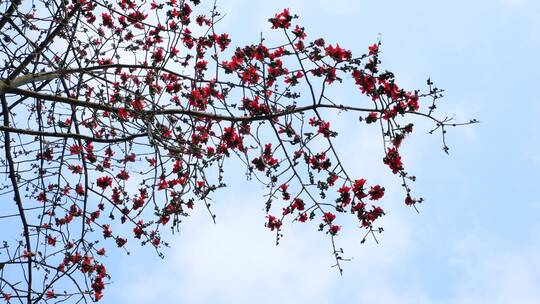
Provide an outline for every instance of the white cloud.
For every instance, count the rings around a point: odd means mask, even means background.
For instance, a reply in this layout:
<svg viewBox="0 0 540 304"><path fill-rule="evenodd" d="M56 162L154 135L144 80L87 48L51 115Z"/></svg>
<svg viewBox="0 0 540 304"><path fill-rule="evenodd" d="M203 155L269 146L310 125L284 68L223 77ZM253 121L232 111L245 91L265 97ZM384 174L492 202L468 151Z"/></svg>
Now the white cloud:
<svg viewBox="0 0 540 304"><path fill-rule="evenodd" d="M410 245L408 225L404 219L395 215L385 223L388 230L392 232L382 236L383 246L376 246L373 241L360 245L362 234L351 231L339 238L339 245L346 250L346 256L353 256L354 260L345 264L345 276L341 279L338 272L330 267L334 262L329 241L325 234L317 231L315 222L306 225L286 223L285 236L278 247L274 246L274 235L263 226L264 218L260 197L252 196L240 201L229 198L224 199L218 214L219 223L213 226L202 212L185 223L183 234L174 241L174 246L163 262L153 265L144 263L137 275L133 275L130 280L119 281L116 287L124 296L125 302L138 303L159 302L158 300L176 301L184 303L242 303L246 302L269 303L298 303L302 302L331 303L336 289L343 284L350 285L358 283L383 269L388 273L400 261L395 252L406 253Z"/></svg>
<svg viewBox="0 0 540 304"><path fill-rule="evenodd" d="M359 234L350 232L339 238L340 244L354 260L345 264L345 275L341 278L330 266L333 262L328 241L322 233L316 232L313 225L288 224L285 228L285 236L279 246L273 246L273 236L262 225L264 215L256 197L247 197L244 201L225 200L231 204L219 211L220 219L219 225L211 225L208 219L202 212L184 224L184 232L175 242L166 259L155 264L145 263L129 279L117 282L115 288L123 295L122 299L129 303L168 302L195 303L335 303L342 292L347 302L356 303L372 302L385 304L420 303L454 303L458 304L481 303L537 303L540 299L540 262L536 259L540 254L540 247L536 245L511 249L513 245L505 243L505 239L494 234L473 230L459 239L448 239L449 251L446 255L445 266L454 270L459 276L456 286L444 284L446 272L431 274L439 277L433 279L443 281L436 288L454 291L442 298L433 295L433 286L424 286L424 281L430 279L425 272L430 262L424 265L414 255L429 249L421 248L420 237L412 235L414 223L406 212L393 214L385 219L386 232L381 237L381 245L377 246L371 241L364 245L359 245ZM402 278L405 270L409 281L403 281L396 287L396 278ZM538 244L539 237L530 244ZM429 243L435 240L423 240Z"/></svg>
<svg viewBox="0 0 540 304"><path fill-rule="evenodd" d="M540 263L537 258L540 254L539 238L532 239L528 245L523 245L516 249L511 242L492 234L475 233L473 232L462 241L456 248L454 266L462 270L463 282L459 291L452 303L538 303L540 299Z"/></svg>

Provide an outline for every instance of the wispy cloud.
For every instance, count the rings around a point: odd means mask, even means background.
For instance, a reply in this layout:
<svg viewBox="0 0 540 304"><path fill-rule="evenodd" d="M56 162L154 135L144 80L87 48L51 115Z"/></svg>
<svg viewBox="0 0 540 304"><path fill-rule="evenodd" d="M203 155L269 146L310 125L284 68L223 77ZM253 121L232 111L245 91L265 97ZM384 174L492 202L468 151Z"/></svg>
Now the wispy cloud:
<svg viewBox="0 0 540 304"><path fill-rule="evenodd" d="M248 197L250 200L227 200L231 204L219 211L221 222L217 225L211 225L203 213L186 222L184 233L164 261L155 265L141 264L141 275L132 276L130 282L118 282L128 303L146 303L150 301L165 300L186 303L246 303L254 301L258 303L297 303L301 302L332 303L335 291L342 285L363 284L375 277L382 268L388 273L392 268L397 266L399 256L393 253L404 253L410 245L408 226L404 219L395 216L385 224L392 233L382 237L385 246L377 246L373 243L360 245L362 230L352 231L342 238L338 238L339 244L347 250L345 255L354 257L354 262L345 263L345 276L341 279L337 270L330 267L334 262L328 237L324 233L316 231L316 225L287 224L284 237L278 247L274 246L274 234L263 227L264 215L261 209L260 197Z"/></svg>

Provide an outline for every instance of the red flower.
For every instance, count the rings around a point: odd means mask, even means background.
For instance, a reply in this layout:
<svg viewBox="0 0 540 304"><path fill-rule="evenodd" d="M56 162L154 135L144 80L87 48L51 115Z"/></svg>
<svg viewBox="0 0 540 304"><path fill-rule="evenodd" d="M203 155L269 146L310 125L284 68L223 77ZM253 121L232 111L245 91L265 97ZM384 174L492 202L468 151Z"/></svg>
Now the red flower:
<svg viewBox="0 0 540 304"><path fill-rule="evenodd" d="M106 148L105 152L106 156L110 157L114 156L114 152L110 146Z"/></svg>
<svg viewBox="0 0 540 304"><path fill-rule="evenodd" d="M200 60L202 61L198 61L195 66L195 70L198 72L206 71L207 67L208 62L204 60Z"/></svg>
<svg viewBox="0 0 540 304"><path fill-rule="evenodd" d="M56 244L57 239L56 238L51 236L52 235L48 235L46 238L47 240L47 244L53 246L57 245Z"/></svg>
<svg viewBox="0 0 540 304"><path fill-rule="evenodd" d="M37 198L37 201L42 202L46 202L46 196L45 192L40 192Z"/></svg>
<svg viewBox="0 0 540 304"><path fill-rule="evenodd" d="M62 188L62 192L64 195L68 195L70 193L71 187L68 185L67 185Z"/></svg>
<svg viewBox="0 0 540 304"><path fill-rule="evenodd" d="M336 201L338 203L340 203L340 207L344 207L348 206L351 201L351 197L350 192L351 188L347 186L343 186L339 188L337 192L341 195L340 196Z"/></svg>
<svg viewBox="0 0 540 304"><path fill-rule="evenodd" d="M326 54L336 61L342 61L348 59L350 59L352 55L350 51L347 51L343 49L338 45L340 44L336 44L335 48L331 45L325 48Z"/></svg>
<svg viewBox="0 0 540 304"><path fill-rule="evenodd" d="M301 211L305 209L305 204L303 200L299 198L296 198L293 203L292 208Z"/></svg>
<svg viewBox="0 0 540 304"><path fill-rule="evenodd" d="M369 123L373 123L377 121L378 113L374 112L371 112L366 118L366 123L371 124Z"/></svg>
<svg viewBox="0 0 540 304"><path fill-rule="evenodd" d="M134 109L138 111L142 111L143 110L145 105L144 101L139 98L132 100L132 105Z"/></svg>
<svg viewBox="0 0 540 304"><path fill-rule="evenodd" d="M112 59L108 58L102 58L98 60L98 64L101 65L109 65L113 63Z"/></svg>
<svg viewBox="0 0 540 304"><path fill-rule="evenodd" d="M168 188L169 186L169 185L165 179L164 178L160 178L160 180L158 184L158 190L164 190Z"/></svg>
<svg viewBox="0 0 540 304"><path fill-rule="evenodd" d="M378 52L378 44L374 43L376 44L370 45L368 49L369 49L369 55L376 55Z"/></svg>
<svg viewBox="0 0 540 304"><path fill-rule="evenodd" d="M12 296L10 295L12 294L6 293L2 293L2 295L5 301L8 302L10 301Z"/></svg>
<svg viewBox="0 0 540 304"><path fill-rule="evenodd" d="M124 163L131 162L135 162L136 158L136 154L134 153L130 153L130 154L125 156L123 162Z"/></svg>
<svg viewBox="0 0 540 304"><path fill-rule="evenodd" d="M102 15L103 25L111 29L115 27L114 26L113 20L110 14L104 13L102 13Z"/></svg>
<svg viewBox="0 0 540 304"><path fill-rule="evenodd" d="M394 108L390 110L385 110L383 114L383 119L388 120L393 118L397 115L397 111L396 108Z"/></svg>
<svg viewBox="0 0 540 304"><path fill-rule="evenodd" d="M127 242L128 241L124 238L117 237L115 241L116 241L116 243L119 248L124 246Z"/></svg>
<svg viewBox="0 0 540 304"><path fill-rule="evenodd" d="M163 215L162 217L161 215L160 222L163 225L165 225L169 222L170 218L169 216Z"/></svg>
<svg viewBox="0 0 540 304"><path fill-rule="evenodd" d="M109 176L105 176L97 179L97 186L103 189L104 190L108 187L112 186L112 178Z"/></svg>
<svg viewBox="0 0 540 304"><path fill-rule="evenodd" d="M372 186L369 191L370 199L371 200L377 200L383 197L384 195L385 188L380 186L381 185L375 185L377 186Z"/></svg>
<svg viewBox="0 0 540 304"><path fill-rule="evenodd" d="M329 212L325 212L327 213L324 213L323 218L324 222L328 224L332 222L336 217L333 213Z"/></svg>
<svg viewBox="0 0 540 304"><path fill-rule="evenodd" d="M144 232L141 226L144 223L140 219L135 228L133 228L133 233L134 231L135 238L140 239L142 235Z"/></svg>
<svg viewBox="0 0 540 304"><path fill-rule="evenodd" d="M281 28L286 29L290 27L290 22L292 21L292 17L290 14L288 9L284 9L282 13L276 14L274 18L269 19L269 20L272 24L272 29L274 29Z"/></svg>
<svg viewBox="0 0 540 304"><path fill-rule="evenodd" d="M360 214L362 214L365 207L365 203L360 202L358 203L353 205L351 209L351 212L356 213L356 212L360 212Z"/></svg>
<svg viewBox="0 0 540 304"><path fill-rule="evenodd" d="M129 116L129 111L128 113L124 107L121 108L119 108L117 114L120 119L124 121L128 120Z"/></svg>
<svg viewBox="0 0 540 304"><path fill-rule="evenodd" d="M118 173L116 177L121 180L127 180L129 179L129 175L127 171L123 170L121 170L120 173Z"/></svg>
<svg viewBox="0 0 540 304"><path fill-rule="evenodd" d="M405 204L409 206L415 204L416 202L408 193L405 199Z"/></svg>
<svg viewBox="0 0 540 304"><path fill-rule="evenodd" d="M81 153L83 150L84 149L80 146L75 144L71 146L70 147L70 151L71 155L75 155Z"/></svg>
<svg viewBox="0 0 540 304"><path fill-rule="evenodd" d="M158 48L152 55L152 59L153 58L155 63L159 63L159 62L163 61L164 57L163 49L162 48Z"/></svg>
<svg viewBox="0 0 540 304"><path fill-rule="evenodd" d="M260 77L257 73L257 71L255 67L254 66L250 66L248 69L243 71L241 77L242 75L242 81L243 83L256 84L258 83Z"/></svg>
<svg viewBox="0 0 540 304"><path fill-rule="evenodd" d="M37 156L38 159L42 159L50 161L53 159L53 155L54 151L50 148L48 148L42 153L38 153Z"/></svg>
<svg viewBox="0 0 540 304"><path fill-rule="evenodd" d="M101 292L95 292L95 300L96 302L100 300L103 296L103 293Z"/></svg>
<svg viewBox="0 0 540 304"><path fill-rule="evenodd" d="M330 122L327 122L323 120L321 120L318 127L318 133L323 135L326 138L333 137L337 134L336 133L330 130Z"/></svg>
<svg viewBox="0 0 540 304"><path fill-rule="evenodd" d="M225 33L218 36L216 35L214 36L216 41L216 42L220 48L221 51L223 52L227 47L230 44L231 40L228 35L228 34Z"/></svg>
<svg viewBox="0 0 540 304"><path fill-rule="evenodd" d="M207 19L204 15L200 15L198 16L197 16L195 20L196 20L196 22L199 26L203 26L203 24L211 25L210 24L211 21Z"/></svg>
<svg viewBox="0 0 540 304"><path fill-rule="evenodd" d="M418 111L419 109L419 105L418 101L419 97L415 94L416 95L409 95L407 96L408 100L408 102L407 104L409 108L409 110L414 111Z"/></svg>
<svg viewBox="0 0 540 304"><path fill-rule="evenodd" d="M223 61L222 64L224 69L226 73L229 73L236 70L240 68L243 62L243 59L239 56L233 56L231 59L231 61Z"/></svg>
<svg viewBox="0 0 540 304"><path fill-rule="evenodd" d="M46 293L46 295L47 299L51 299L56 297L55 292L54 294L54 289L50 290L49 289Z"/></svg>
<svg viewBox="0 0 540 304"><path fill-rule="evenodd" d="M327 182L329 186L334 186L335 183L338 179L339 178L337 174L331 173L329 177L327 178Z"/></svg>
<svg viewBox="0 0 540 304"><path fill-rule="evenodd" d="M401 159L401 157L397 149L392 147L393 148L388 148L388 151L385 158L383 160L384 163L389 166L394 174L395 174L401 170L403 170L403 165Z"/></svg>
<svg viewBox="0 0 540 304"><path fill-rule="evenodd" d="M269 215L267 216L268 222L266 223L266 227L267 227L272 231L274 231L274 229L278 229L280 228L282 224L281 220L280 220L275 217L271 215Z"/></svg>
<svg viewBox="0 0 540 304"><path fill-rule="evenodd" d="M364 191L364 186L366 182L366 180L364 179L355 180L355 181L353 185L353 191L355 195L358 199L361 199L367 196Z"/></svg>
<svg viewBox="0 0 540 304"><path fill-rule="evenodd" d="M392 144L395 146L393 147L399 148L404 138L404 135L402 134L396 134L394 138L392 140Z"/></svg>
<svg viewBox="0 0 540 304"><path fill-rule="evenodd" d="M363 191L363 188L366 182L366 180L364 179L358 179L360 180L355 180L353 186L353 192L355 192L355 193Z"/></svg>
<svg viewBox="0 0 540 304"><path fill-rule="evenodd" d="M139 29L144 29L144 27L140 22L146 19L148 15L146 13L146 15L139 11L134 11L128 15L128 21L133 24L135 24L134 26Z"/></svg>
<svg viewBox="0 0 540 304"><path fill-rule="evenodd" d="M69 165L68 168L73 174L81 174L83 173L83 169L82 166L78 165Z"/></svg>
<svg viewBox="0 0 540 304"><path fill-rule="evenodd" d="M25 260L31 257L35 256L35 253L29 252L25 249L23 252L22 258Z"/></svg>
<svg viewBox="0 0 540 304"><path fill-rule="evenodd" d="M82 184L78 183L80 184L77 184L76 189L77 194L80 195L84 195L85 191L85 190Z"/></svg>
<svg viewBox="0 0 540 304"><path fill-rule="evenodd" d="M330 234L335 236L340 231L341 227L337 225L332 225L329 230L329 232Z"/></svg>
<svg viewBox="0 0 540 304"><path fill-rule="evenodd" d="M377 207L373 206L371 211L368 212L367 219L372 222L378 218L379 217L385 214L382 208L381 207Z"/></svg>
<svg viewBox="0 0 540 304"><path fill-rule="evenodd" d="M304 28L302 28L297 25L296 26L294 30L293 29L293 34L300 39L303 40L305 39L307 35L306 34Z"/></svg>

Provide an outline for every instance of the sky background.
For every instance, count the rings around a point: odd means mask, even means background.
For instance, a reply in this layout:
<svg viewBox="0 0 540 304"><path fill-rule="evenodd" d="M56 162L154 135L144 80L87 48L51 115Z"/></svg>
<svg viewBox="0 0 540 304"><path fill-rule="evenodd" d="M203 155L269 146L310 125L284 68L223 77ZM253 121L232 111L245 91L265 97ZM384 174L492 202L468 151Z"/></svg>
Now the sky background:
<svg viewBox="0 0 540 304"><path fill-rule="evenodd" d="M449 130L450 156L443 154L439 135L427 135L428 126L420 125L413 136L406 141L403 150L406 167L419 178L413 188L426 199L418 214L402 203L402 190L396 180L381 163L380 139L353 116L344 115L332 123L340 134L335 144L353 175L377 180L388 189L382 206L388 212L381 222L385 229L377 244L371 240L361 245L363 230L349 229L336 238L352 261L344 264L343 278L330 266L334 263L328 238L316 229L316 224L302 225L285 222L282 242L276 248L273 235L264 226L264 190L258 183L245 181L232 162L227 166L229 187L214 197L218 224L214 226L204 208L197 210L182 224L182 231L170 239L171 247L162 261L150 248L131 247L131 255L127 257L119 250L110 250L108 265L114 284L106 289L103 303L450 303L540 303L540 196L538 192L540 177L540 119L540 98L538 94L540 75L540 2L533 0L436 1L292 0L273 1L219 0L218 5L227 16L217 30L231 34L234 46L258 42L261 32L272 40L268 18L287 7L300 16L309 38L321 37L359 54L378 39L382 39L382 67L394 71L401 87L410 88L423 87L428 76L447 92L439 107L439 114L455 115L459 119L477 118L482 124ZM339 87L332 95L344 103L368 103L355 89Z"/></svg>

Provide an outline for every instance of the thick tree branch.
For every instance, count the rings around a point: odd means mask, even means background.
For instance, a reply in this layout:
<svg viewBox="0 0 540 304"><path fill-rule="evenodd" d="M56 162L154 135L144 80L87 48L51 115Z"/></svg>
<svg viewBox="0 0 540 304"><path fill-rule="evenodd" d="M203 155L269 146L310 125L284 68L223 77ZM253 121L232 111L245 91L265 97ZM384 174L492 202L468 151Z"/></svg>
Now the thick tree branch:
<svg viewBox="0 0 540 304"><path fill-rule="evenodd" d="M2 14L2 18L0 20L0 30L2 30L5 25L12 16L12 15L16 10L21 3L21 0L13 0L8 8L4 14Z"/></svg>
<svg viewBox="0 0 540 304"><path fill-rule="evenodd" d="M4 129L4 147L6 159L8 163L9 178L10 178L14 193L14 200L17 206L23 230L23 235L25 239L25 246L27 254L27 294L27 302L31 304L32 288L32 255L29 230L24 208L19 190L15 165L11 151L11 139L10 132ZM9 128L9 112L7 102L4 94L0 96L3 113L3 125L5 128Z"/></svg>
<svg viewBox="0 0 540 304"><path fill-rule="evenodd" d="M124 137L114 138L103 138L90 136L74 133L60 133L52 132L38 131L25 129L11 128L13 127L0 126L0 130L6 132L20 134L48 137L62 138L67 139L78 139L95 142L104 143L117 143L129 141L137 138L146 137L148 133L144 133L129 135Z"/></svg>

